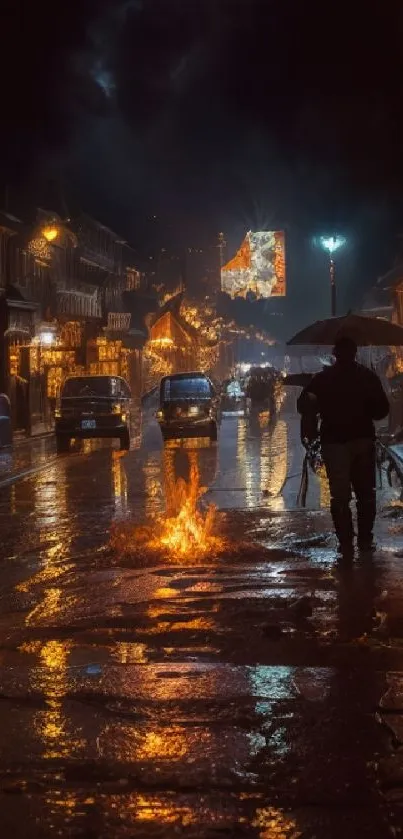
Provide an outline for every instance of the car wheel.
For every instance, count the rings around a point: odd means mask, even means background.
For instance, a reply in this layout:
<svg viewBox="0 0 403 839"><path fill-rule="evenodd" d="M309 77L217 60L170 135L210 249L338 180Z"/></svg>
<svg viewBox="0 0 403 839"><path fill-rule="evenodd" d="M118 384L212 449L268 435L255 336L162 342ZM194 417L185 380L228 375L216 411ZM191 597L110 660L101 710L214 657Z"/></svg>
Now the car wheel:
<svg viewBox="0 0 403 839"><path fill-rule="evenodd" d="M210 433L210 440L213 441L217 441L218 435L217 423L212 423Z"/></svg>
<svg viewBox="0 0 403 839"><path fill-rule="evenodd" d="M128 430L125 430L120 437L120 449L123 450L129 450L130 448L130 434Z"/></svg>
<svg viewBox="0 0 403 839"><path fill-rule="evenodd" d="M69 437L64 436L56 435L56 450L58 454L67 453L70 449L70 443L71 441Z"/></svg>

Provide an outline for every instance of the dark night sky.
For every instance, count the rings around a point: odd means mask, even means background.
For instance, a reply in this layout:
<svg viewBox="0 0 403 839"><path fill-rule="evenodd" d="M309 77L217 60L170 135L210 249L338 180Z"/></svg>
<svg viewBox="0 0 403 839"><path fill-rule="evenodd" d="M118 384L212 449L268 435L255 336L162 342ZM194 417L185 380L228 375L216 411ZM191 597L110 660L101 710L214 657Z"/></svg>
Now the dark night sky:
<svg viewBox="0 0 403 839"><path fill-rule="evenodd" d="M124 233L137 247L148 243L147 215L158 215L161 244L181 246L191 240L202 242L223 228L234 245L247 227L285 226L289 234L289 253L296 307L315 286L319 258L308 252L306 244L314 233L339 230L349 237L342 292L347 303L393 261L398 245L396 234L403 229L403 5L392 0L381 3L282 0L73 0L59 5L49 1L7 0L0 37L2 112L0 183L9 185L9 207L34 194L37 203L53 205L63 195L68 209L76 202L110 226Z"/></svg>

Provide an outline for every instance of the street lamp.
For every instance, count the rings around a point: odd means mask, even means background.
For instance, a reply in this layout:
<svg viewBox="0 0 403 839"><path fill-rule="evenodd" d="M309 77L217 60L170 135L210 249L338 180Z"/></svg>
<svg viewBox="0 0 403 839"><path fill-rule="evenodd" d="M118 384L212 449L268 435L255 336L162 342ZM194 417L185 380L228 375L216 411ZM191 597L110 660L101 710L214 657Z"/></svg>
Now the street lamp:
<svg viewBox="0 0 403 839"><path fill-rule="evenodd" d="M322 246L329 254L329 267L331 291L331 313L332 317L336 317L336 293L335 270L334 252L345 244L345 238L340 236L333 236L329 237L321 236L320 241Z"/></svg>
<svg viewBox="0 0 403 839"><path fill-rule="evenodd" d="M45 227L42 232L44 237L49 243L53 241L57 238L58 234L58 229L55 225L52 225Z"/></svg>
<svg viewBox="0 0 403 839"><path fill-rule="evenodd" d="M55 324L51 322L43 322L40 326L38 337L37 339L40 345L44 347L49 347L53 345L56 341L57 337L57 328Z"/></svg>
<svg viewBox="0 0 403 839"><path fill-rule="evenodd" d="M55 334L54 332L49 330L50 331L44 331L40 333L40 343L46 346L51 346L55 341Z"/></svg>

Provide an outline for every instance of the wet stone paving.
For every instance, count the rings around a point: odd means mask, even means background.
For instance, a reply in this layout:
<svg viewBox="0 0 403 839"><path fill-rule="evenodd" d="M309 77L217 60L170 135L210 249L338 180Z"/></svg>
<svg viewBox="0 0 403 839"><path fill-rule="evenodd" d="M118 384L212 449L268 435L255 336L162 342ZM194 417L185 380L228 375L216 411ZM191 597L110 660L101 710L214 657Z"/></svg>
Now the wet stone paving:
<svg viewBox="0 0 403 839"><path fill-rule="evenodd" d="M130 452L123 454L110 445L88 443L57 458L52 437L19 447L0 458L0 521L2 548L0 592L0 796L2 837L39 839L58 836L109 839L128 837L259 837L263 839L320 839L399 836L403 827L403 521L399 487L380 480L376 554L356 560L352 568L337 566L328 508L328 488L323 476L311 479L305 511L296 506L303 458L297 418L289 398L274 423L263 413L249 419L225 417L217 446L203 440L168 444L164 449L151 410L146 411ZM206 531L194 551L186 552L185 540L192 525ZM178 543L169 523L177 519L186 504ZM191 507L202 486L197 522L192 522ZM215 517L206 511L211 503L219 509Z"/></svg>

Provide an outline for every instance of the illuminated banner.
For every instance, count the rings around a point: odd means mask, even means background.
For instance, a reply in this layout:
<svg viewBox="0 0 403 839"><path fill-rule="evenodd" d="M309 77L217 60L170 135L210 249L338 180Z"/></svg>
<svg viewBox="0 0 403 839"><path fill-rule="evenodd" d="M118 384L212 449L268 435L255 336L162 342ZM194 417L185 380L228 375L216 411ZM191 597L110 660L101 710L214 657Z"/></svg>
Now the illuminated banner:
<svg viewBox="0 0 403 839"><path fill-rule="evenodd" d="M267 298L275 296L285 296L286 288L285 235L283 231L274 231L254 232L248 231L235 257L221 268L221 290L233 298L239 296L245 297L248 292L252 292L259 298Z"/></svg>

